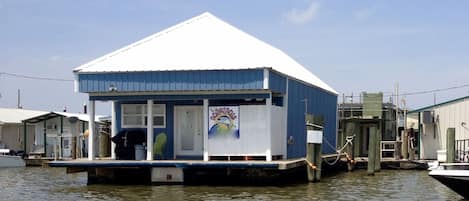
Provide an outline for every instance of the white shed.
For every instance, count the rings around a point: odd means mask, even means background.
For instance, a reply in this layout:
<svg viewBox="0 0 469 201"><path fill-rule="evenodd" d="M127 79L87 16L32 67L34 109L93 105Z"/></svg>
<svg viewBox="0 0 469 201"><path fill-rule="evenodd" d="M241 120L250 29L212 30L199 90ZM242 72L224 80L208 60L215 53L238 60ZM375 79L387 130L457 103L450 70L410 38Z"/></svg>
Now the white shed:
<svg viewBox="0 0 469 201"><path fill-rule="evenodd" d="M464 160L464 156L469 154L469 96L468 96L415 110L410 112L411 115L415 115L419 119L420 145L420 159L437 159L437 150L446 150L446 133L448 128L455 128L456 150L456 160L460 159Z"/></svg>
<svg viewBox="0 0 469 201"><path fill-rule="evenodd" d="M0 108L0 148L4 148L16 151L24 151L25 148L24 143L24 130L25 126L21 121L35 116L46 114L48 112L43 111L29 110L25 109L9 108ZM27 123L26 128L29 134L26 139L26 140L31 142L34 138L34 125L28 124ZM32 150L32 144L26 145L26 152Z"/></svg>

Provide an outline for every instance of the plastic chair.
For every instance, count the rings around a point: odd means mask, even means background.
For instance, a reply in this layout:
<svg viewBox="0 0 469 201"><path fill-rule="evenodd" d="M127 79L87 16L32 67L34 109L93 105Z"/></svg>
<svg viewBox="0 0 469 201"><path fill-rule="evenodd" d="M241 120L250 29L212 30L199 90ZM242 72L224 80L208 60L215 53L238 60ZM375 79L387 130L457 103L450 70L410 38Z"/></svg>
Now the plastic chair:
<svg viewBox="0 0 469 201"><path fill-rule="evenodd" d="M167 141L167 135L163 132L161 133L160 133L156 136L153 148L154 155L155 155L157 159L159 155L161 160L162 159L164 158L164 149L166 145Z"/></svg>

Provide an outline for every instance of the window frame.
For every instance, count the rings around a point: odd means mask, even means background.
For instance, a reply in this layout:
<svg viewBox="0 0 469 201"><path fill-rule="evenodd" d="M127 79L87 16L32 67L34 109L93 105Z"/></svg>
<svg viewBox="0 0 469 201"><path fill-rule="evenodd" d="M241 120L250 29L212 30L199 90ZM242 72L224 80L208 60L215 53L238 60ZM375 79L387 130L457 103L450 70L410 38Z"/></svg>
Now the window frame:
<svg viewBox="0 0 469 201"><path fill-rule="evenodd" d="M147 127L146 123L147 115L147 104L121 104L121 127L124 128L145 128ZM153 108L153 118L158 117L163 117L163 124L161 125L153 125L153 128L166 128L166 119L167 121L166 112L166 104L153 104L153 107L158 106L162 107L162 113L157 114ZM136 125L129 124L125 124L124 119L124 118L129 116L142 118L141 119L141 123L142 122L140 125L136 124ZM141 110L140 113L136 114L124 114L125 107L130 107L128 106L132 106L134 107L138 106L142 106L140 110Z"/></svg>

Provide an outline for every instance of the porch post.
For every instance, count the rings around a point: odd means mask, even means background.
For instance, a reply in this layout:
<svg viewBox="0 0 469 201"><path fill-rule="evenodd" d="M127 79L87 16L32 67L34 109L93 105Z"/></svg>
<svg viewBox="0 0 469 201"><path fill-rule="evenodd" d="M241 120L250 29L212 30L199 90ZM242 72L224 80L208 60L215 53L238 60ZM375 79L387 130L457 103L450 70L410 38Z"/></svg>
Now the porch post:
<svg viewBox="0 0 469 201"><path fill-rule="evenodd" d="M112 101L111 106L112 107L111 110L111 140L115 135L116 137L117 131L117 124L116 117L117 119L116 110L116 101ZM110 140L111 146L111 159L116 159L115 148L116 144L111 141Z"/></svg>
<svg viewBox="0 0 469 201"><path fill-rule="evenodd" d="M149 160L153 160L153 109L152 111L153 105L153 100L147 100L147 148L146 159Z"/></svg>
<svg viewBox="0 0 469 201"><path fill-rule="evenodd" d="M208 109L209 103L208 99L204 99L203 102L203 140L203 160L205 161L209 161L208 148Z"/></svg>
<svg viewBox="0 0 469 201"><path fill-rule="evenodd" d="M269 93L269 98L266 98L266 108L265 106L266 112L266 149L266 161L272 161L272 157L271 148L272 145L271 140L271 134L272 136L271 129L271 115L272 99L272 95L273 94Z"/></svg>
<svg viewBox="0 0 469 201"><path fill-rule="evenodd" d="M90 100L89 103L89 119L88 126L89 124L88 132L89 130L88 141L88 160L92 160L95 158L94 147L94 135L95 129L94 131L95 123L95 102L94 100Z"/></svg>

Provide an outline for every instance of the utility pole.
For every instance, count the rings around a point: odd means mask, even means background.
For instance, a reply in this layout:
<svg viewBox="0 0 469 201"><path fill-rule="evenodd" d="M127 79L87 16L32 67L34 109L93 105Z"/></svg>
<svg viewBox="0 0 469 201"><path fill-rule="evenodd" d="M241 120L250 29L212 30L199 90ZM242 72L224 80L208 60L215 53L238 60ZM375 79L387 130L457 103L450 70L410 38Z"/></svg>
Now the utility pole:
<svg viewBox="0 0 469 201"><path fill-rule="evenodd" d="M19 88L17 91L17 108L20 109L22 108L21 103L21 93Z"/></svg>

